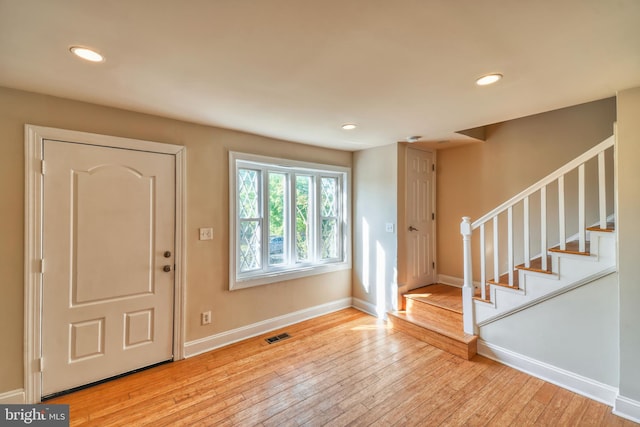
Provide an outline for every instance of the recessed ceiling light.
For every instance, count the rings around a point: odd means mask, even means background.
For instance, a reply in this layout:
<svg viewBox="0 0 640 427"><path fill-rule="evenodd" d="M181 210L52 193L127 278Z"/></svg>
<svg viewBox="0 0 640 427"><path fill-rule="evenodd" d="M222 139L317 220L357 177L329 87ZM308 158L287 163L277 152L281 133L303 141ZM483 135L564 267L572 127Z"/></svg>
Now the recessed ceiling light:
<svg viewBox="0 0 640 427"><path fill-rule="evenodd" d="M85 60L92 62L103 62L104 58L101 54L91 49L85 47L77 46L73 46L70 48L70 52L79 57Z"/></svg>
<svg viewBox="0 0 640 427"><path fill-rule="evenodd" d="M347 123L340 126L345 130L352 130L358 127L356 126L358 125L351 123Z"/></svg>
<svg viewBox="0 0 640 427"><path fill-rule="evenodd" d="M476 80L476 84L480 86L483 86L492 84L497 82L502 79L503 75L498 73L493 73L481 77Z"/></svg>

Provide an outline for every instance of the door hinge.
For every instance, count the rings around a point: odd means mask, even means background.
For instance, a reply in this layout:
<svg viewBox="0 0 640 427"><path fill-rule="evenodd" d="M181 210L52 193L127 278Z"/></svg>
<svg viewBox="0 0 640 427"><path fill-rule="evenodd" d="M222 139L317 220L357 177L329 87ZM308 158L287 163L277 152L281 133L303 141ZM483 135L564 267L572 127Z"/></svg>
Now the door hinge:
<svg viewBox="0 0 640 427"><path fill-rule="evenodd" d="M46 168L45 167L45 160L41 160L41 174L44 175L45 173Z"/></svg>
<svg viewBox="0 0 640 427"><path fill-rule="evenodd" d="M432 213L432 220L435 220L435 213Z"/></svg>
<svg viewBox="0 0 640 427"><path fill-rule="evenodd" d="M435 171L435 164L432 164L432 171L436 172Z"/></svg>
<svg viewBox="0 0 640 427"><path fill-rule="evenodd" d="M435 262L432 262L432 268L435 269Z"/></svg>
<svg viewBox="0 0 640 427"><path fill-rule="evenodd" d="M39 273L44 273L45 263L44 259L40 259L39 262Z"/></svg>
<svg viewBox="0 0 640 427"><path fill-rule="evenodd" d="M39 358L37 362L38 364L38 368L37 366L38 372L43 372L44 368L44 358Z"/></svg>

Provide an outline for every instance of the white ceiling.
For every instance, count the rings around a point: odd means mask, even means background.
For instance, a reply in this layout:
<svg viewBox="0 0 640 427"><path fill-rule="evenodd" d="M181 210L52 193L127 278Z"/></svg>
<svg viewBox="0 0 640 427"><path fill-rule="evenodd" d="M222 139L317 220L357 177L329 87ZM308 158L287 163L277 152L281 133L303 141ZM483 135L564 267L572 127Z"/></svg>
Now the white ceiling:
<svg viewBox="0 0 640 427"><path fill-rule="evenodd" d="M613 96L617 90L640 86L640 0L104 0L0 0L0 85L254 133L287 140L349 150L355 150L392 143L411 135L422 135L428 141L464 139L456 131ZM67 53L71 44L93 47L106 56L104 64L88 64ZM502 72L506 78L492 87L476 87L475 78L490 72ZM350 121L360 126L354 131L343 131L339 125Z"/></svg>

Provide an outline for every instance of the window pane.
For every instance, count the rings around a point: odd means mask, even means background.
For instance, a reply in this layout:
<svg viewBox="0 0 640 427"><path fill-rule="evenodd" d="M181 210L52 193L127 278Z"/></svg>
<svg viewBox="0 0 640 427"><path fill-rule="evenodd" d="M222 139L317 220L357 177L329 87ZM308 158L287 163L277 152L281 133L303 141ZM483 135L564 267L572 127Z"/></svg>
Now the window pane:
<svg viewBox="0 0 640 427"><path fill-rule="evenodd" d="M332 178L323 177L321 180L321 215L325 217L336 217L338 212L337 205L338 200L337 195L337 191L338 187L337 178Z"/></svg>
<svg viewBox="0 0 640 427"><path fill-rule="evenodd" d="M337 219L330 218L322 219L321 232L322 236L321 247L321 259L329 259L338 258L338 223Z"/></svg>
<svg viewBox="0 0 640 427"><path fill-rule="evenodd" d="M262 264L261 251L261 229L259 221L240 221L240 237L239 241L240 249L240 257L239 262L240 272L252 271L253 270L260 269Z"/></svg>
<svg viewBox="0 0 640 427"><path fill-rule="evenodd" d="M296 176L296 199L295 203L296 211L296 234L295 238L296 258L299 261L309 261L309 250L311 225L309 220L310 204L310 189L312 185L312 177L308 176Z"/></svg>
<svg viewBox="0 0 640 427"><path fill-rule="evenodd" d="M285 216L286 208L286 202L285 195L287 178L284 173L269 172L268 176L269 192L269 264L276 265L286 263L285 248L285 228L286 220Z"/></svg>
<svg viewBox="0 0 640 427"><path fill-rule="evenodd" d="M256 218L260 217L259 202L259 171L247 169L238 169L238 194L239 218Z"/></svg>

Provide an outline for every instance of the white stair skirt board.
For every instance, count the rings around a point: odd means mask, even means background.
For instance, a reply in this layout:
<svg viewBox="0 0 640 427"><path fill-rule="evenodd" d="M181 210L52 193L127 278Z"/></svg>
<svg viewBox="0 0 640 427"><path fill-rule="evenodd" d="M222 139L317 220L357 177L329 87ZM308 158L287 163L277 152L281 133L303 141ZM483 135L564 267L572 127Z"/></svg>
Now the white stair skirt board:
<svg viewBox="0 0 640 427"><path fill-rule="evenodd" d="M627 398L623 396L617 396L614 406L613 412L614 414L632 421L640 424L640 402L632 399Z"/></svg>
<svg viewBox="0 0 640 427"><path fill-rule="evenodd" d="M353 297L352 300L352 307L375 317L380 317L377 312L377 309L375 305L369 302ZM383 316L386 317L386 312Z"/></svg>
<svg viewBox="0 0 640 427"><path fill-rule="evenodd" d="M478 354L561 387L613 407L618 393L618 389L614 387L540 361L498 346L486 342L478 338L477 347ZM640 405L636 408L640 409Z"/></svg>
<svg viewBox="0 0 640 427"><path fill-rule="evenodd" d="M266 320L196 340L185 343L184 353L186 358L191 357L225 346L272 331L284 327L353 306L351 297L312 307Z"/></svg>
<svg viewBox="0 0 640 427"><path fill-rule="evenodd" d="M7 404L25 404L25 393L23 389L18 389L16 390L0 393L0 404L4 405Z"/></svg>

